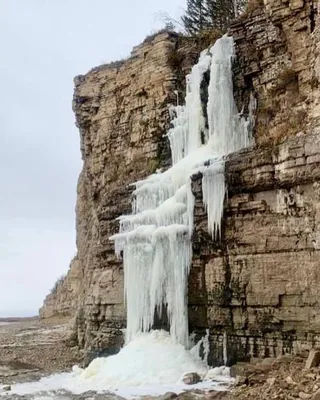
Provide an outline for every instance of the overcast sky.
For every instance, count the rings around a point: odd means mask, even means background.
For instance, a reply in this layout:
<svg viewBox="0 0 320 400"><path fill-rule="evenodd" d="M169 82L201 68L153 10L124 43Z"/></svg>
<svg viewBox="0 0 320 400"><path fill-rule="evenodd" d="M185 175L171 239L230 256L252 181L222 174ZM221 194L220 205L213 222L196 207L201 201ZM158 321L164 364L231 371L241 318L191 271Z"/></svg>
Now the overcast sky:
<svg viewBox="0 0 320 400"><path fill-rule="evenodd" d="M146 36L163 25L156 16L160 11L166 11L172 16L178 19L186 0L0 0L0 94L0 182L1 186L0 209L0 316L36 314L44 298L58 277L67 271L70 260L76 254L75 239L75 220L76 184L81 165L79 146L79 135L74 123L74 118L71 108L74 75L85 73L94 66L126 57L133 46L140 43Z"/></svg>

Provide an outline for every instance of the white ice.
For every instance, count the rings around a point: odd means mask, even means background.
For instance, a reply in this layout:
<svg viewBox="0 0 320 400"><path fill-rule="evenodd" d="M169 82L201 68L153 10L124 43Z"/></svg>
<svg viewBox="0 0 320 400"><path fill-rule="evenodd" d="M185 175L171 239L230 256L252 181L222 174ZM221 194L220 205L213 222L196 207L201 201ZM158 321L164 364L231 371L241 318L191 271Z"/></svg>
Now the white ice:
<svg viewBox="0 0 320 400"><path fill-rule="evenodd" d="M177 393L195 388L206 389L222 389L221 384L231 384L227 368L216 368L211 371L205 363L191 351L186 350L183 346L173 341L168 332L160 330L140 334L126 346L116 355L105 358L97 358L85 369L74 367L73 372L54 375L44 378L37 382L26 383L13 385L10 393L19 395L32 394L44 395L56 390L63 389L78 394L91 390L99 392L108 391L130 399L141 395L159 395L171 390ZM186 372L196 372L203 377L204 381L196 385L186 385L180 380Z"/></svg>
<svg viewBox="0 0 320 400"><path fill-rule="evenodd" d="M171 336L183 345L188 346L187 283L192 256L191 240L193 229L193 217L194 199L192 194L190 177L197 172L202 172L202 182L203 200L208 216L208 230L214 239L218 239L221 234L221 223L225 195L224 158L229 153L240 149L249 143L248 122L239 115L233 96L232 64L235 54L232 37L223 36L212 48L201 53L199 60L187 77L187 92L184 106L173 107L171 111L174 118L168 136L170 141L173 166L166 171L153 174L144 180L135 183L133 195L132 215L120 216L120 232L111 238L115 243L115 249L118 256L123 255L125 279L125 294L127 305L127 319L126 342L129 343L137 333L149 331L153 326L156 313L161 314L165 307L168 316ZM201 101L201 84L204 74L210 69L209 97L207 107L209 132L205 132L205 123ZM208 141L204 144L200 141L204 138Z"/></svg>
<svg viewBox="0 0 320 400"><path fill-rule="evenodd" d="M194 65L191 72L186 79L186 92L185 105L183 106L172 107L171 112L175 117L172 122L173 128L169 131L168 136L170 143L172 158L172 163L175 164L198 148L203 144L201 141L201 135L207 136L205 128L205 119L203 113L200 92L202 79L204 75L209 69L211 61L211 54L206 50L200 54L198 63Z"/></svg>

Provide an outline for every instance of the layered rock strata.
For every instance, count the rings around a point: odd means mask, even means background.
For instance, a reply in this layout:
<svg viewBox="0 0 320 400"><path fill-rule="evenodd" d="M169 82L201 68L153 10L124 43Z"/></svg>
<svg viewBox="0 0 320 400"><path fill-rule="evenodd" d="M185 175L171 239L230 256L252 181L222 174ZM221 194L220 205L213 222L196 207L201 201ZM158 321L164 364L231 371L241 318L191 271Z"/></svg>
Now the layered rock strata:
<svg viewBox="0 0 320 400"><path fill-rule="evenodd" d="M206 213L202 205L200 175L193 177L193 188L196 199L195 215L194 256L189 282L189 309L190 329L202 334L209 328L211 348L211 362L220 364L227 355L228 362L254 355L265 356L294 351L297 347L317 343L319 332L317 295L319 255L319 145L320 107L319 103L320 33L317 5L313 1L296 0L282 1L250 2L248 12L232 25L231 32L235 40L237 56L235 67L235 95L239 108L248 114L249 100L253 95L257 102L257 115L255 129L256 148L231 156L227 163L228 200L226 204L221 242L213 242L207 232ZM49 316L64 309L71 315L76 315L75 336L79 346L84 347L94 355L103 351L107 354L117 351L123 340L122 330L125 326L125 309L123 297L123 264L115 257L113 244L108 238L118 230L117 216L130 211L132 188L129 184L147 176L158 168L168 166L170 158L167 138L163 137L169 125L168 105L176 103L176 89L181 102L184 76L195 59L195 46L188 55L188 46L181 47L181 40L177 34L163 33L150 38L134 49L130 59L96 68L75 79L75 92L73 106L80 132L83 169L79 178L77 209L77 273L70 271L60 291L46 301L41 315ZM76 290L70 290L70 273L79 277Z"/></svg>
<svg viewBox="0 0 320 400"><path fill-rule="evenodd" d="M318 2L310 0L251 0L249 4L248 11L232 24L230 32L234 37L237 55L237 64L235 70L235 94L238 102L239 110L247 108L249 92L253 92L258 100L258 108L256 124L256 143L263 145L271 145L282 141L287 137L301 132L313 133L319 130L319 40L319 25Z"/></svg>
<svg viewBox="0 0 320 400"><path fill-rule="evenodd" d="M211 359L212 363L221 363L226 354L229 363L251 357L270 357L299 350L305 346L319 345L320 331L319 305L320 227L320 136L316 134L292 138L272 149L254 149L230 156L226 166L226 178L228 193L225 210L223 234L220 242L213 243L207 228L207 217L202 203L201 175L193 176L193 188L196 199L195 213L194 254L189 292L190 326L198 332L210 328Z"/></svg>
<svg viewBox="0 0 320 400"><path fill-rule="evenodd" d="M220 364L227 357L229 363L252 356L267 356L285 352L292 352L303 345L311 346L317 343L320 330L317 314L319 310L315 291L319 281L317 269L320 264L318 251L319 231L318 203L320 110L319 105L320 92L319 85L319 37L320 31L319 4L312 1L288 1L266 0L262 2L249 2L248 13L232 24L231 31L235 41L237 56L235 67L235 95L239 108L245 115L249 110L250 97L254 97L257 103L255 130L255 149L230 156L227 166L228 201L225 208L223 232L221 242L213 242L207 233L206 216L201 197L201 176L194 176L194 192L197 199L195 213L194 257L189 286L189 311L191 328L203 333L209 327L211 346L211 362Z"/></svg>
<svg viewBox="0 0 320 400"><path fill-rule="evenodd" d="M109 353L117 350L122 343L123 337L121 329L125 328L125 316L122 263L116 259L113 243L108 238L119 230L116 217L131 210L131 183L143 178L169 164L168 143L163 137L169 125L169 104L175 103L176 99L174 92L177 82L176 73L168 61L170 55L177 45L177 35L165 33L150 38L134 49L129 59L93 69L86 76L80 76L75 79L75 92L73 106L80 132L82 157L84 162L83 169L79 179L77 209L77 237L78 257L83 273L83 278L77 313L77 336L79 346L97 350L108 349Z"/></svg>
<svg viewBox="0 0 320 400"><path fill-rule="evenodd" d="M75 314L78 307L79 297L83 281L83 274L80 262L77 256L71 261L68 273L65 277L58 279L51 292L45 299L43 307L40 308L39 312L40 318L63 317L71 317Z"/></svg>

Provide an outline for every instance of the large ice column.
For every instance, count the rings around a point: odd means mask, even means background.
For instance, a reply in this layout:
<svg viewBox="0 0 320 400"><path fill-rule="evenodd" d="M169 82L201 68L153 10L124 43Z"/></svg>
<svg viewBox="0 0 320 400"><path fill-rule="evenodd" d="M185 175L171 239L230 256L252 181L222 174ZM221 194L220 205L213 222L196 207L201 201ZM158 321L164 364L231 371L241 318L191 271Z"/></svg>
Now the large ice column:
<svg viewBox="0 0 320 400"><path fill-rule="evenodd" d="M173 339L186 346L188 345L187 281L191 262L191 238L193 223L193 196L191 192L191 185L190 176L193 170L197 170L199 163L199 155L193 157L186 157L169 170L152 176L145 180L137 183L134 193L134 214L120 217L120 232L112 237L115 241L116 252L119 256L123 253L125 281L125 294L127 306L127 318L126 341L129 342L140 332L148 331L153 327L155 314L161 315L164 305L166 310L170 327L170 332ZM208 159L208 154L203 151L203 160Z"/></svg>
<svg viewBox="0 0 320 400"><path fill-rule="evenodd" d="M212 59L210 72L209 95L207 108L209 127L209 143L213 150L222 156L239 150L249 145L248 122L243 118L241 118L237 109L233 95L233 85L232 64L235 57L234 41L232 37L222 36L211 49Z"/></svg>
<svg viewBox="0 0 320 400"><path fill-rule="evenodd" d="M127 306L127 322L126 339L129 343L138 333L149 331L154 323L155 314L161 315L164 306L170 323L170 333L173 339L187 346L188 341L187 287L189 271L192 259L192 243L194 199L191 189L191 176L197 172L202 171L203 200L208 216L208 230L216 240L221 234L221 222L225 193L224 164L224 156L247 145L248 141L248 122L240 117L233 98L232 71L232 61L234 57L233 39L225 36L210 49L203 52L187 78L187 91L184 106L173 107L171 111L174 116L168 136L170 141L173 165L168 171L156 173L141 181L135 183L135 189L133 193L132 214L120 217L120 233L114 236L116 253L123 256L125 279L125 294ZM205 130L205 121L201 101L201 85L204 75L210 69L210 76L208 110L209 136ZM209 137L208 143L202 144L200 139Z"/></svg>
<svg viewBox="0 0 320 400"><path fill-rule="evenodd" d="M208 91L209 97L208 99L207 110L209 129L209 135L208 146L216 153L220 155L220 160L212 163L207 169L203 170L202 187L203 195L203 199L208 215L208 230L214 239L218 239L221 234L221 221L223 213L223 206L225 194L224 159L229 153L237 151L248 146L251 141L251 130L254 123L255 99L251 96L249 107L249 115L248 119L243 118L238 112L233 95L233 87L232 64L235 58L234 42L232 37L223 36L210 50L212 56L210 72L210 81Z"/></svg>
<svg viewBox="0 0 320 400"><path fill-rule="evenodd" d="M186 91L185 106L171 107L171 115L175 117L172 122L173 127L168 133L170 143L172 158L172 163L175 164L189 154L196 150L202 145L201 138L202 134L206 136L205 119L203 113L201 99L201 84L204 75L210 67L211 59L211 55L207 49L200 54L199 62L195 65L194 65L190 73L186 78Z"/></svg>

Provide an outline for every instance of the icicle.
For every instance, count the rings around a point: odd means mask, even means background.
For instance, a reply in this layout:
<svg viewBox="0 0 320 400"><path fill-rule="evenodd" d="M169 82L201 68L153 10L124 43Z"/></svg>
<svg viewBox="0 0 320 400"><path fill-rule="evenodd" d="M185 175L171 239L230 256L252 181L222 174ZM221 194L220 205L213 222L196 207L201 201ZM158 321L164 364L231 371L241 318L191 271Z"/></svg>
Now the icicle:
<svg viewBox="0 0 320 400"><path fill-rule="evenodd" d="M208 359L210 350L209 339L209 329L206 330L206 335L204 336L196 343L195 342L196 335L193 332L189 337L189 341L190 353L196 358L200 358L204 361L207 366L208 362Z"/></svg>
<svg viewBox="0 0 320 400"><path fill-rule="evenodd" d="M227 363L227 335L226 331L224 331L223 336L223 358L224 364L226 367Z"/></svg>
<svg viewBox="0 0 320 400"><path fill-rule="evenodd" d="M203 171L202 185L203 197L203 202L206 208L208 216L208 230L211 235L213 239L219 239L221 232L221 221L223 213L223 208L225 193L224 163L222 160L211 165Z"/></svg>
<svg viewBox="0 0 320 400"><path fill-rule="evenodd" d="M208 359L210 351L209 334L209 329L206 329L206 334L204 338L203 339L204 355L203 359L207 365L208 363Z"/></svg>

